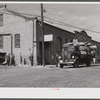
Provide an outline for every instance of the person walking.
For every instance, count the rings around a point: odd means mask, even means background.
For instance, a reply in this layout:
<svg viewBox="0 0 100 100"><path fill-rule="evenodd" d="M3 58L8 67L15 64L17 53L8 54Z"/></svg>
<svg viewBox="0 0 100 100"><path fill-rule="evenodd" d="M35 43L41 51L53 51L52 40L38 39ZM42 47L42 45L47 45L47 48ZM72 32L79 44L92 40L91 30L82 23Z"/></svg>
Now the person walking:
<svg viewBox="0 0 100 100"><path fill-rule="evenodd" d="M11 65L15 66L15 57L14 52L11 56Z"/></svg>
<svg viewBox="0 0 100 100"><path fill-rule="evenodd" d="M20 52L20 66L22 63L23 58L22 60L22 54Z"/></svg>
<svg viewBox="0 0 100 100"><path fill-rule="evenodd" d="M58 52L55 57L56 59L56 67L58 67L59 60L58 56L59 58Z"/></svg>
<svg viewBox="0 0 100 100"><path fill-rule="evenodd" d="M6 57L7 61L7 65L10 66L10 53L8 53Z"/></svg>
<svg viewBox="0 0 100 100"><path fill-rule="evenodd" d="M54 64L54 56L52 54L52 62L51 62L53 66Z"/></svg>
<svg viewBox="0 0 100 100"><path fill-rule="evenodd" d="M33 57L32 53L29 57L31 64L32 67L33 65Z"/></svg>

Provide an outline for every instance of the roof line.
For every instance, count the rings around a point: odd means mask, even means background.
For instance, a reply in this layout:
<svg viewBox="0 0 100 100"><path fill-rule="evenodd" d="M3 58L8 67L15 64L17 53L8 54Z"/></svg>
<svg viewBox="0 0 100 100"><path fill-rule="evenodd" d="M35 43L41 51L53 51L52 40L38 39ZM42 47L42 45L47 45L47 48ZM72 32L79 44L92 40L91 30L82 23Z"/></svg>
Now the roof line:
<svg viewBox="0 0 100 100"><path fill-rule="evenodd" d="M35 17L32 18L31 16L31 18L27 16L23 15L22 14L9 9L5 8L6 9L2 9L5 11L11 13L16 16L21 17L27 20L32 20L37 18Z"/></svg>

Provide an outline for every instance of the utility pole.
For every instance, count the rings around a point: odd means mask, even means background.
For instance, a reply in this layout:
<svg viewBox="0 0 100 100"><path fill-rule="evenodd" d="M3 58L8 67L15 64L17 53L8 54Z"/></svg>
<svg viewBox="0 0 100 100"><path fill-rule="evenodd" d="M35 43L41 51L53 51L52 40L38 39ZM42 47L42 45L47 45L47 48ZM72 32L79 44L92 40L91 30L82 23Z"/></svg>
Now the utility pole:
<svg viewBox="0 0 100 100"><path fill-rule="evenodd" d="M11 38L11 49L10 60L10 66L11 64L11 57L13 53L13 36L14 35L10 34Z"/></svg>
<svg viewBox="0 0 100 100"><path fill-rule="evenodd" d="M43 4L41 4L41 27L42 39L42 64L44 68L45 66L45 62L44 49L44 35L43 22Z"/></svg>

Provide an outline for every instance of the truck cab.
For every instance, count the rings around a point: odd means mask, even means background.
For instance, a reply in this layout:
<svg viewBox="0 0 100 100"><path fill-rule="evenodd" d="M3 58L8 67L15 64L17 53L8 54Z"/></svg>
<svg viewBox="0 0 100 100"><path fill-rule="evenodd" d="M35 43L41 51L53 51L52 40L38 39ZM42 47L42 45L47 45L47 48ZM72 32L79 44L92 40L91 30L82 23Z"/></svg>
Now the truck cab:
<svg viewBox="0 0 100 100"><path fill-rule="evenodd" d="M71 42L72 43L68 43L63 45L62 54L62 60L59 61L60 66L62 69L64 65L73 65L73 67L79 67L79 65L86 64L86 66L90 66L91 62L93 57L91 52L95 49L91 49L92 47L93 46L89 43L79 42L76 44L75 44ZM96 47L95 48L96 50Z"/></svg>

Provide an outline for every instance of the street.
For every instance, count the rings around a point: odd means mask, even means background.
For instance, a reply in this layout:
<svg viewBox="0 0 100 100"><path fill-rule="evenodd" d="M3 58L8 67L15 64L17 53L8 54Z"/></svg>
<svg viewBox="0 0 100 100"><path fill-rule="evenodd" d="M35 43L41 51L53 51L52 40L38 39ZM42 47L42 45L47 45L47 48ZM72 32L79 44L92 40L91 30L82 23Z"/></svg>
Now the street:
<svg viewBox="0 0 100 100"><path fill-rule="evenodd" d="M100 87L100 64L95 64L97 65L91 65L90 67L86 67L85 65L78 68L74 68L71 66L66 66L62 69L58 67L56 67L52 65L45 66L44 68L41 66L4 66L0 65L0 87L44 87L42 88L57 87L65 88L70 87L70 88L77 87Z"/></svg>

